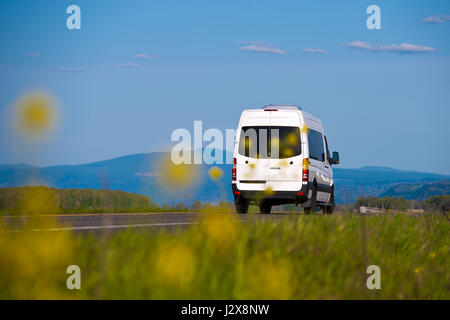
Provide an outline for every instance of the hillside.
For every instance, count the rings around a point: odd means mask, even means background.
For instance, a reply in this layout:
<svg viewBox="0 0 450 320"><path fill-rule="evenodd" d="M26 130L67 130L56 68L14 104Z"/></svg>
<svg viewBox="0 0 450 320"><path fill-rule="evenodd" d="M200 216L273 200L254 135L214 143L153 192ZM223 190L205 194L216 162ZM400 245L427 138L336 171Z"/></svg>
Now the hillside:
<svg viewBox="0 0 450 320"><path fill-rule="evenodd" d="M65 189L80 188L120 190L149 196L155 202L162 205L166 203L173 204L182 201L189 205L195 200L203 202L217 202L223 200L232 201L232 196L230 188L231 178L231 165L217 165L223 172L223 176L217 181L211 180L208 176L209 165L197 165L198 173L196 183L184 189L170 190L161 185L160 178L160 166L167 161L168 153L154 153L130 155L103 161L78 165L67 165L43 167L39 167L24 165L0 165L0 187L15 187L31 185L45 185L51 187ZM445 179L449 177L438 174L399 170L381 167L364 167L357 169L344 169L336 166L334 170L336 185L336 203L352 203L361 195L368 196L378 196L392 187L401 183L421 183Z"/></svg>
<svg viewBox="0 0 450 320"><path fill-rule="evenodd" d="M437 181L432 181L424 183L416 183L400 184L392 187L387 190L381 194L381 197L400 197L406 199L423 200L436 195L446 195L450 194L450 180L439 180Z"/></svg>

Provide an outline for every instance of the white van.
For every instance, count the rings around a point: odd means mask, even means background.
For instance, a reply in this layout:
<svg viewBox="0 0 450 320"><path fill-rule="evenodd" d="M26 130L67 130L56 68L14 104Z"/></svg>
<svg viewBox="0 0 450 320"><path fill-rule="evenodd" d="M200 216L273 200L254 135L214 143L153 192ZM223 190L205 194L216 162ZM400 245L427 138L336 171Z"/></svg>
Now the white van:
<svg viewBox="0 0 450 320"><path fill-rule="evenodd" d="M331 214L334 210L334 185L332 165L339 163L339 155L337 151L330 157L327 141L321 121L309 113L303 111L300 107L291 105L270 105L260 109L244 110L241 115L235 141L232 175L232 189L237 213L246 213L250 204L258 205L261 213L270 213L272 206L291 203L303 205L305 213L314 212L319 205L326 213Z"/></svg>

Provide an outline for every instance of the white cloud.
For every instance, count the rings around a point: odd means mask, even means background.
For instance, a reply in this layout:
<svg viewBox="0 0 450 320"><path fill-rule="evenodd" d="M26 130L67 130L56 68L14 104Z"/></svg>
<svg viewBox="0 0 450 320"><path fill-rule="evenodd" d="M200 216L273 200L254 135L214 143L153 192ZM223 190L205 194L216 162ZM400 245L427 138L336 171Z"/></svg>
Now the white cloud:
<svg viewBox="0 0 450 320"><path fill-rule="evenodd" d="M423 22L428 23L443 23L450 20L450 15L442 14L439 15L431 16L424 19Z"/></svg>
<svg viewBox="0 0 450 320"><path fill-rule="evenodd" d="M135 63L127 63L123 64L117 64L114 66L119 67L126 67L124 68L131 67L135 67L138 65Z"/></svg>
<svg viewBox="0 0 450 320"><path fill-rule="evenodd" d="M306 48L301 51L302 53L306 53L317 54L315 53L322 54L328 54L328 51L327 51L323 49L317 48L319 49L307 48Z"/></svg>
<svg viewBox="0 0 450 320"><path fill-rule="evenodd" d="M234 43L242 46L238 48L238 50L245 51L260 53L268 53L282 55L287 53L287 52L281 49L277 48L273 45L269 43L265 43L264 41L237 41Z"/></svg>
<svg viewBox="0 0 450 320"><path fill-rule="evenodd" d="M261 40L255 41L246 41L238 40L240 41L235 41L234 44L243 45L256 45L263 46L265 45L265 41Z"/></svg>
<svg viewBox="0 0 450 320"><path fill-rule="evenodd" d="M385 52L408 53L431 52L435 52L436 50L435 48L427 46L423 46L405 43L402 43L398 45L395 44L387 45L358 41L353 41L345 44L347 47L359 49L367 51L376 52Z"/></svg>
<svg viewBox="0 0 450 320"><path fill-rule="evenodd" d="M76 68L70 67L59 67L58 70L64 72L79 72L86 71L87 69L83 67L74 67Z"/></svg>
<svg viewBox="0 0 450 320"><path fill-rule="evenodd" d="M136 174L134 175L141 177L156 177L161 176L161 173L155 172L136 172Z"/></svg>
<svg viewBox="0 0 450 320"><path fill-rule="evenodd" d="M25 56L36 57L40 57L41 55L42 54L38 53L28 52L30 53L25 53Z"/></svg>
<svg viewBox="0 0 450 320"><path fill-rule="evenodd" d="M136 54L135 56L136 58L145 59L154 59L160 57L156 55L150 55L142 53L140 54Z"/></svg>

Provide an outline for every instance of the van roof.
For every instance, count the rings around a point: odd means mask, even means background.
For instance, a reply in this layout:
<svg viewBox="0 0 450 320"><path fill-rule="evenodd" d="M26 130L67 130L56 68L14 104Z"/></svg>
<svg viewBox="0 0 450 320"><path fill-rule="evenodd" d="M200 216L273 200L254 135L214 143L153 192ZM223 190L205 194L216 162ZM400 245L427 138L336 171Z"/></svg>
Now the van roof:
<svg viewBox="0 0 450 320"><path fill-rule="evenodd" d="M323 132L324 131L323 126L320 119L314 116L310 113L309 112L305 112L301 107L294 105L286 105L270 104L272 105L267 105L260 109L247 109L243 111L246 112L259 112L267 110L275 109L281 111L297 111L301 113L303 117L303 121L307 124L307 126Z"/></svg>
<svg viewBox="0 0 450 320"><path fill-rule="evenodd" d="M302 110L302 108L296 105L284 105L271 104L264 106L263 110L264 109L271 109L288 110Z"/></svg>

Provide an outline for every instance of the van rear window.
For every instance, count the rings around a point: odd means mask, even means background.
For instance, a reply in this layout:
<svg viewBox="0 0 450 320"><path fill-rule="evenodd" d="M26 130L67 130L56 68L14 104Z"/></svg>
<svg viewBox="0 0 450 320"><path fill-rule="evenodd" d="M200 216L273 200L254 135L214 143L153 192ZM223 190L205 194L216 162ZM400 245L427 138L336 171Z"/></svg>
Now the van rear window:
<svg viewBox="0 0 450 320"><path fill-rule="evenodd" d="M243 126L240 135L238 154L252 158L273 159L283 159L293 157L301 154L301 139L299 127L279 126Z"/></svg>

